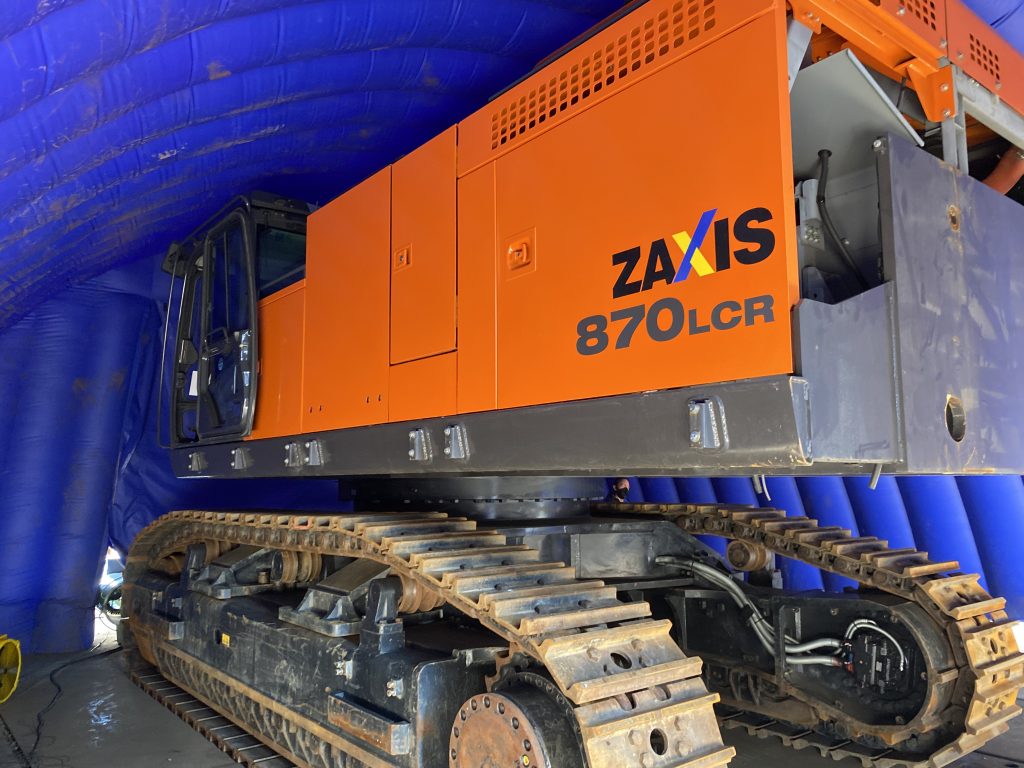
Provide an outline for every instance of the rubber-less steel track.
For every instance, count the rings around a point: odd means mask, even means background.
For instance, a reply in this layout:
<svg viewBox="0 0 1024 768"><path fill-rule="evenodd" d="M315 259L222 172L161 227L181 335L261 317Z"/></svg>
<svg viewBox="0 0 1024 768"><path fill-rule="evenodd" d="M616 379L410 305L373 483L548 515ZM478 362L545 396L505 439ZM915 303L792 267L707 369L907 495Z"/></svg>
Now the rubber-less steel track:
<svg viewBox="0 0 1024 768"><path fill-rule="evenodd" d="M918 717L902 726L889 728L887 733L871 733L894 744L916 732L928 732L942 724L957 723L959 734L953 741L918 761L917 765L944 766L1007 730L1007 722L1021 711L1015 700L1024 682L1024 656L1019 647L1022 625L1007 618L1004 599L990 596L979 584L979 575L958 573L958 562L931 562L925 553L910 549L889 549L886 542L873 537L852 537L848 529L818 526L815 520L804 517L788 517L780 510L714 505L640 505L601 505L607 512L648 514L672 519L687 533L716 535L758 544L775 553L854 580L863 585L896 595L921 606L936 623L946 630L956 662L955 667L936 671L926 703ZM849 740L832 739L764 717L742 713L723 717L723 727L742 727L754 735L775 734L791 747L812 747L836 759L849 756L882 768L914 763L884 748L872 751ZM837 719L835 711L821 710L821 720Z"/></svg>
<svg viewBox="0 0 1024 768"><path fill-rule="evenodd" d="M386 564L403 580L403 603L411 610L445 601L508 641L510 653L528 656L545 668L573 708L590 768L618 768L625 765L647 768L711 768L728 763L735 751L722 743L713 707L719 696L708 693L701 677L701 660L687 657L670 636L671 622L652 620L648 603L619 601L615 588L598 581L579 581L564 563L544 561L537 550L521 544L509 544L500 532L478 528L475 522L438 513L382 515L327 515L184 511L163 516L140 533L129 554L125 577L127 589L143 572L161 563L180 564L183 550L193 542L216 542L373 559ZM160 670L176 682L173 671Z"/></svg>
<svg viewBox="0 0 1024 768"><path fill-rule="evenodd" d="M131 679L137 686L180 718L232 758L235 762L251 768L295 768L294 764L194 696L166 679L156 668L145 665L136 665L130 672Z"/></svg>

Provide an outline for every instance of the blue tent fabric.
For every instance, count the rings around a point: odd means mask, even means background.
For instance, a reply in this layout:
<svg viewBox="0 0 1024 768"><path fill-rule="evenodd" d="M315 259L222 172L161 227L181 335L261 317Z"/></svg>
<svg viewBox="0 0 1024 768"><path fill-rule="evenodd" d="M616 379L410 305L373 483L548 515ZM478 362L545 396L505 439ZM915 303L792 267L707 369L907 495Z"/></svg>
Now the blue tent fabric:
<svg viewBox="0 0 1024 768"><path fill-rule="evenodd" d="M905 505L909 523L919 548L928 552L932 559L938 561L957 561L962 571L981 574L981 585L987 588L987 582L973 531L954 477L945 476L898 477L897 482Z"/></svg>
<svg viewBox="0 0 1024 768"><path fill-rule="evenodd" d="M143 256L153 257L208 216L230 197L260 187L314 202L325 202L471 111L550 52L623 4L624 0L406 0L384 4L373 0L148 0L6 0L0 16L0 167L0 330L63 287ZM1019 48L1024 48L1024 0L969 0L969 5Z"/></svg>
<svg viewBox="0 0 1024 768"><path fill-rule="evenodd" d="M1024 618L1024 570L1021 566L1020 542L1024 541L1024 487L1016 477L1005 476L961 477L956 482L971 525L973 537L985 568L988 583L994 593L1007 598L1007 611L1016 618Z"/></svg>
<svg viewBox="0 0 1024 768"><path fill-rule="evenodd" d="M0 539L0 620L5 633L24 640L29 651L46 652L77 650L91 641L92 610L101 557L107 546L108 509L117 473L121 431L140 339L154 305L138 296L81 286L41 305L0 338L0 396L4 405L0 462L0 495L4 500L4 534Z"/></svg>
<svg viewBox="0 0 1024 768"><path fill-rule="evenodd" d="M346 510L351 504L339 498L337 480L180 480L173 475L168 454L157 442L155 409L163 312L151 295L151 264L142 272L121 271L67 290L36 308L0 336L0 495L4 500L4 534L0 539L0 628L23 643L25 652L46 653L80 650L91 644L95 598L101 560L109 543L125 553L139 530L162 514L180 508L242 509L247 508Z"/></svg>
<svg viewBox="0 0 1024 768"><path fill-rule="evenodd" d="M770 506L785 510L788 516L799 517L805 515L803 502L794 478L790 477L769 477L764 480L764 487L758 497L761 506ZM790 588L796 590L823 590L822 575L818 569L788 558L782 558L779 564L785 584Z"/></svg>
<svg viewBox="0 0 1024 768"><path fill-rule="evenodd" d="M875 488L871 489L869 477L844 477L844 481L861 536L873 536L886 541L892 549L915 548L914 535L909 523L902 496L894 477L880 477Z"/></svg>
<svg viewBox="0 0 1024 768"><path fill-rule="evenodd" d="M1024 0L965 0L967 6L986 22L994 28L1012 45L1018 50L1024 50Z"/></svg>
<svg viewBox="0 0 1024 768"><path fill-rule="evenodd" d="M369 0L235 0L213 3L203 0L86 0L40 3L35 0L7 0L0 17L0 141L0 329L64 286L137 258L156 256L236 195L261 187L314 202L325 202L484 103L489 96L531 69L538 61L621 5L621 0L408 0L388 4Z"/></svg>

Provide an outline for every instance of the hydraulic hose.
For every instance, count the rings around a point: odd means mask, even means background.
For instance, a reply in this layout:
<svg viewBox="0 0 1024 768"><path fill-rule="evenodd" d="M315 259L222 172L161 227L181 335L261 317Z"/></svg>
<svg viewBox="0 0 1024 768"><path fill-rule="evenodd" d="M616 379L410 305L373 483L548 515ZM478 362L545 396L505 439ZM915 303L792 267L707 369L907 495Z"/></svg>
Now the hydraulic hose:
<svg viewBox="0 0 1024 768"><path fill-rule="evenodd" d="M856 280L861 290L865 290L869 287L847 247L845 242L839 235L827 207L826 194L829 170L829 159L833 153L827 149L821 149L818 153L820 164L820 172L817 189L816 202L822 223L830 237L835 244L845 265Z"/></svg>
<svg viewBox="0 0 1024 768"><path fill-rule="evenodd" d="M791 653L802 653L824 647L828 647L837 649L842 647L842 642L834 638L822 638L795 645L787 645L786 650Z"/></svg>
<svg viewBox="0 0 1024 768"><path fill-rule="evenodd" d="M890 633L881 627L875 622L869 619L860 619L854 621L848 626L844 637L848 642L856 632L864 630L869 631L873 631L889 639L895 645L900 657L900 671L904 670L906 666L906 658L905 653L898 640Z"/></svg>
<svg viewBox="0 0 1024 768"><path fill-rule="evenodd" d="M747 620L764 648L772 656L776 655L775 641L776 637L774 628L761 614L757 607L732 578L713 567L696 561L667 556L656 558L656 563L687 570L724 589L738 606L748 612ZM821 655L809 656L793 655L820 648L829 647L837 650L842 647L842 641L834 638L822 638L802 643L785 643L786 663L802 665L816 664L834 666L841 666L842 662L838 657Z"/></svg>

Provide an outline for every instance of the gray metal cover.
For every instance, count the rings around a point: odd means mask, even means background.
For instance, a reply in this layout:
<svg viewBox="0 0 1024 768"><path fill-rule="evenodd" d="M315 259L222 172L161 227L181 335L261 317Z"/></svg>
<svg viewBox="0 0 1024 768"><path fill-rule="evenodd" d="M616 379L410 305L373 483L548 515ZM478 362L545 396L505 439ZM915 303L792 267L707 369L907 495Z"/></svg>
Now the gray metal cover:
<svg viewBox="0 0 1024 768"><path fill-rule="evenodd" d="M911 126L852 52L844 50L800 71L791 92L791 104L794 170L797 180L817 176L819 163L817 154L820 149L831 149L834 153L831 175L839 176L873 165L872 144L874 139L892 133L923 144Z"/></svg>
<svg viewBox="0 0 1024 768"><path fill-rule="evenodd" d="M809 382L812 454L816 462L863 462L893 465L903 457L894 384L895 348L894 285L883 284L840 303L832 305L806 300L801 301L793 315L799 371Z"/></svg>
<svg viewBox="0 0 1024 768"><path fill-rule="evenodd" d="M898 364L906 447L906 469L916 472L1020 472L1024 466L1024 389L1020 383L1024 346L1024 208L903 141L891 137L879 171L885 277L895 281L898 334ZM961 398L966 412L966 435L958 444L947 431L945 412L948 396Z"/></svg>

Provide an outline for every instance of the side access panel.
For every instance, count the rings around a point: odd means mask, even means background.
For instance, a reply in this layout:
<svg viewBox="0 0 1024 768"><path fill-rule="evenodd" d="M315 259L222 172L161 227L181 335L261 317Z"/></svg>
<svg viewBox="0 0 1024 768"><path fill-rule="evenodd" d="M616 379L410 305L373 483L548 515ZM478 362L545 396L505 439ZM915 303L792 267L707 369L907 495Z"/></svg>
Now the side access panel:
<svg viewBox="0 0 1024 768"><path fill-rule="evenodd" d="M789 313L797 289L792 208L792 168L785 38L785 7L765 0L702 3L696 15L679 3L650 2L626 24L614 25L553 66L533 76L460 125L460 173L468 175L494 157L497 209L497 406L506 408L789 373L793 368Z"/></svg>
<svg viewBox="0 0 1024 768"><path fill-rule="evenodd" d="M388 416L391 167L389 166L308 217L307 298L304 337L303 407L303 432L309 432L387 422Z"/></svg>
<svg viewBox="0 0 1024 768"><path fill-rule="evenodd" d="M249 439L298 434L302 432L303 341L306 283L302 280L262 300L258 303L258 319L260 331L260 341L258 371L258 395L253 429Z"/></svg>
<svg viewBox="0 0 1024 768"><path fill-rule="evenodd" d="M456 413L456 387L456 143L457 129L453 126L392 165L390 323L390 391L389 420L393 422Z"/></svg>
<svg viewBox="0 0 1024 768"><path fill-rule="evenodd" d="M395 422L456 414L456 382L458 353L453 352L391 366L389 421Z"/></svg>
<svg viewBox="0 0 1024 768"><path fill-rule="evenodd" d="M391 342L390 363L397 364L452 351L456 345L456 131L454 126L394 163L392 173L392 229L390 335Z"/></svg>
<svg viewBox="0 0 1024 768"><path fill-rule="evenodd" d="M458 273L459 299L457 303L459 358L457 401L459 414L490 410L497 408L496 354L496 278L495 183L494 164L491 163L458 180Z"/></svg>

